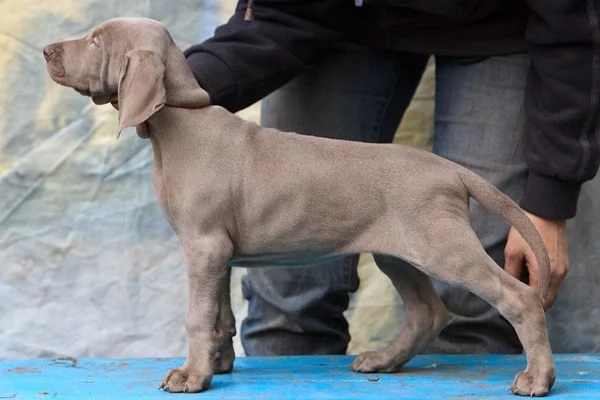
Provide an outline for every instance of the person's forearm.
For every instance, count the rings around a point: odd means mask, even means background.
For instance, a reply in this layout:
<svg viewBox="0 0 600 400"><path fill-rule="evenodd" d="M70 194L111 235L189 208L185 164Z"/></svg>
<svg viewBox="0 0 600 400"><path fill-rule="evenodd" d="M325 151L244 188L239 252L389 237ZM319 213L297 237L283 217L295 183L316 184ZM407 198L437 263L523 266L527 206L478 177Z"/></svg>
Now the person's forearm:
<svg viewBox="0 0 600 400"><path fill-rule="evenodd" d="M209 94L213 103L235 112L259 100L296 76L325 49L344 35L347 28L352 22L354 10L350 1L344 0L322 0L307 2L284 0L256 0L253 5L254 17L253 21L243 21L246 10L246 0L238 3L234 16L225 24L217 28L214 36L203 43L187 49L185 54L197 80Z"/></svg>
<svg viewBox="0 0 600 400"><path fill-rule="evenodd" d="M526 94L526 103L528 138L527 160L531 171L529 177L526 191L521 203L522 207L536 215L552 219L565 219L574 217L581 184L595 176L600 160L598 137L600 110L600 31L597 24L600 11L597 0L526 0L532 9L526 35L530 47L531 63Z"/></svg>

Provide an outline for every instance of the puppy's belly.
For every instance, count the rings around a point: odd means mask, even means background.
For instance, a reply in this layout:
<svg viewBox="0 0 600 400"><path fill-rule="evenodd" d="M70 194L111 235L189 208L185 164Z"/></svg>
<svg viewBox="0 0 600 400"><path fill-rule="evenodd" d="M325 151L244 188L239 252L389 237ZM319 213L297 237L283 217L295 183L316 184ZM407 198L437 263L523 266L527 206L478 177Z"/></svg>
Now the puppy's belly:
<svg viewBox="0 0 600 400"><path fill-rule="evenodd" d="M267 266L280 268L305 266L307 267L314 266L339 259L349 255L349 254L336 254L313 257L304 255L305 256L290 254L273 254L235 257L229 261L229 265L233 267L246 267L250 268L255 267L263 267Z"/></svg>

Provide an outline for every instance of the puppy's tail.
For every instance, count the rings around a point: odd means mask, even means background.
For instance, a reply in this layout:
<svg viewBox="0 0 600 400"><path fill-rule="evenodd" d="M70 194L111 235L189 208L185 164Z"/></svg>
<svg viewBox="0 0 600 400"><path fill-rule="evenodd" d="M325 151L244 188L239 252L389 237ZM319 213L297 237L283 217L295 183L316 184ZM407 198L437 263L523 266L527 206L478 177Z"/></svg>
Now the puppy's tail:
<svg viewBox="0 0 600 400"><path fill-rule="evenodd" d="M460 175L463 182L466 187L469 194L490 211L506 220L520 233L531 248L537 260L539 274L538 287L538 291L543 301L549 289L550 263L548 254L544 243L536 228L521 208L511 199L494 186L478 175L468 170L464 170Z"/></svg>

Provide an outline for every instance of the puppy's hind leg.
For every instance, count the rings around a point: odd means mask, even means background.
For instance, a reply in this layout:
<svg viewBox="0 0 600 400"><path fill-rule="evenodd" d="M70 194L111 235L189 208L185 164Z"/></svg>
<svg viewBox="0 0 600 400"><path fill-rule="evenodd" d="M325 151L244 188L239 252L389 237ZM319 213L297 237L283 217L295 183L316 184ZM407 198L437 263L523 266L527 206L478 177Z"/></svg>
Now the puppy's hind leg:
<svg viewBox="0 0 600 400"><path fill-rule="evenodd" d="M452 285L465 288L489 303L499 311L513 326L520 340L527 358L527 368L517 375L513 382L511 389L514 394L529 396L542 396L548 393L555 380L555 368L550 347L541 296L535 289L521 282L508 274L487 255L477 237L466 221L460 225L454 224L445 226L439 223L430 238L431 242L439 244L425 266L418 266L429 275Z"/></svg>
<svg viewBox="0 0 600 400"><path fill-rule="evenodd" d="M389 345L381 351L361 353L350 366L355 372L396 372L415 355L424 349L436 337L449 320L449 313L439 298L428 276L402 260L391 256L379 255L374 255L376 264L390 279L403 300L405 315L405 323L398 337Z"/></svg>

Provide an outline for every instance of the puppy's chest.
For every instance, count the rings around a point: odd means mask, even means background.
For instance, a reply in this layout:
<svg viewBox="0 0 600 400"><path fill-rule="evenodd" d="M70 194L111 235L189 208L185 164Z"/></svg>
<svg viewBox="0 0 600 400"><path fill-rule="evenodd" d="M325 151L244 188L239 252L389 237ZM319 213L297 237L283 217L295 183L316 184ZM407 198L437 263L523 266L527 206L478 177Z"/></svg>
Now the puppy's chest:
<svg viewBox="0 0 600 400"><path fill-rule="evenodd" d="M153 170L152 181L155 193L157 197L158 202L167 220L170 224L172 228L175 228L170 205L169 207L169 202L168 189L162 173L163 172L160 163L157 166L156 159Z"/></svg>
<svg viewBox="0 0 600 400"><path fill-rule="evenodd" d="M155 155L152 178L153 187L160 207L167 220L173 229L178 233L183 225L190 223L190 219L200 208L205 209L207 203L211 204L211 198L223 192L216 186L206 182L206 175L201 173L203 169L186 162L181 165L171 162L178 157L161 153L155 149Z"/></svg>
<svg viewBox="0 0 600 400"><path fill-rule="evenodd" d="M166 171L163 162L163 152L159 146L155 138L151 137L151 139L154 156L153 165L152 184L159 204L167 220L170 224L172 228L175 228L174 221L175 223L174 217L170 203L169 189L168 166Z"/></svg>

